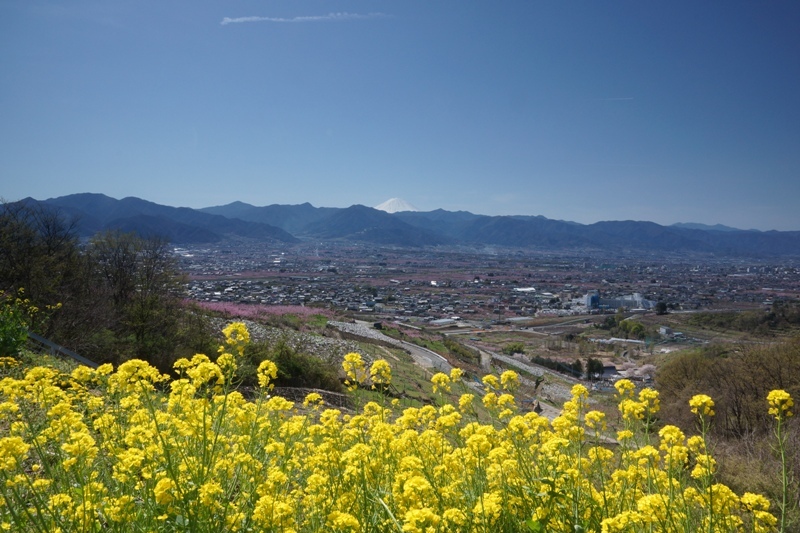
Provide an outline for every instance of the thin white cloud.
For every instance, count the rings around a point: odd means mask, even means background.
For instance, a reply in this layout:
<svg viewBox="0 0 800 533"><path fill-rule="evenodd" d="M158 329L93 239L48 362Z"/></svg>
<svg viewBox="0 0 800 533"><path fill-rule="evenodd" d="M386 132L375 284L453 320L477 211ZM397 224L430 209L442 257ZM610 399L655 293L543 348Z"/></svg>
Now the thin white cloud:
<svg viewBox="0 0 800 533"><path fill-rule="evenodd" d="M383 13L375 13L361 14L342 12L330 13L325 15L307 16L301 16L289 18L273 17L253 16L232 18L228 17L224 17L220 23L222 25L241 23L256 22L289 23L332 21L352 20L380 18L388 17Z"/></svg>

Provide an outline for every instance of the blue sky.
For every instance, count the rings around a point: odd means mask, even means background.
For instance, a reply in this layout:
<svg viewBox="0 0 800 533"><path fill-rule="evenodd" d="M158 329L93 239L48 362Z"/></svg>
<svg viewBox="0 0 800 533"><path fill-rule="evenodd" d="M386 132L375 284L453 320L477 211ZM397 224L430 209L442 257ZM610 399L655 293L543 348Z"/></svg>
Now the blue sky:
<svg viewBox="0 0 800 533"><path fill-rule="evenodd" d="M41 199L80 192L98 192L117 198L135 196L167 205L203 207L241 200L255 205L311 203L317 206L375 205L398 196L424 211L440 208L492 215L523 214L588 223L605 220L721 223L741 228L800 230L800 2L788 1L518 1L408 0L60 1L0 1L0 196L8 201L30 196Z"/></svg>

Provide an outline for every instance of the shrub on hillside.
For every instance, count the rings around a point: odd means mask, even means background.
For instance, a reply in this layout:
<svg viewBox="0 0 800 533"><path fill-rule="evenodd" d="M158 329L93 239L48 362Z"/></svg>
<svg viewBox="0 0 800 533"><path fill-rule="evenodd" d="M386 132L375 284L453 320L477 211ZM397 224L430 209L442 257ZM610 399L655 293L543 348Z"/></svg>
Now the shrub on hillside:
<svg viewBox="0 0 800 533"><path fill-rule="evenodd" d="M448 337L444 337L443 344L450 354L461 360L472 364L480 363L480 355L477 350L466 346Z"/></svg>
<svg viewBox="0 0 800 533"><path fill-rule="evenodd" d="M21 289L17 296L7 294L0 290L0 357L16 357L28 338L28 328L36 309L31 306L30 300L24 298L24 294Z"/></svg>
<svg viewBox="0 0 800 533"><path fill-rule="evenodd" d="M509 355L513 355L518 353L523 355L525 352L525 347L524 343L520 342L513 342L506 345L502 348L502 353Z"/></svg>
<svg viewBox="0 0 800 533"><path fill-rule="evenodd" d="M717 403L717 418L712 431L716 436L743 437L752 433L763 433L771 427L771 418L763 411L763 397L774 388L784 389L796 396L800 393L800 337L779 342L760 344L750 343L732 347L713 345L709 347L678 353L660 367L656 374L656 385L662 395L663 416L673 423L687 425L690 421L682 407L687 399L696 394L703 392L713 396Z"/></svg>
<svg viewBox="0 0 800 533"><path fill-rule="evenodd" d="M294 349L284 340L280 340L273 345L263 342L256 342L249 345L245 351L244 357L237 376L245 386L255 386L257 382L257 368L265 360L273 361L277 367L277 376L273 382L275 386L284 387L292 387L315 388L339 392L343 391L338 369L316 357L302 353Z"/></svg>

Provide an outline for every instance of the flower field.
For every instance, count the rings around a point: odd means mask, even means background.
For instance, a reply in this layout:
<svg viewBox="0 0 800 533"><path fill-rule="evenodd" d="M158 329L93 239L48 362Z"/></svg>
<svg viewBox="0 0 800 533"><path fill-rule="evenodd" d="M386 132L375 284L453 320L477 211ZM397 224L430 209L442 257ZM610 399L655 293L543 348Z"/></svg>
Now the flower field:
<svg viewBox="0 0 800 533"><path fill-rule="evenodd" d="M405 408L396 401L370 401L347 413L325 408L318 394L310 394L301 405L270 394L275 365L265 360L259 368L259 393L247 400L232 384L238 358L250 336L242 324L233 323L224 330L226 341L215 361L202 354L176 362L177 378L172 380L143 361L131 360L113 370L108 364L94 370L82 366L67 374L42 366L23 371L4 359L0 384L0 528L10 531L77 532L104 531L403 532L774 531L783 526L764 496L747 493L739 496L715 480L716 463L706 444L705 431L714 411L713 399L697 395L688 407L697 415L698 434L688 437L674 425L653 430L653 419L659 408L658 392L648 389L636 392L631 381L618 381L619 427L612 431L604 413L588 409L588 389L576 384L560 416L551 421L532 412L520 412L512 395L519 382L513 371L484 377L485 395L455 395L461 380L460 371L433 376L436 404ZM344 369L356 399L366 386L380 390L391 382L391 367L381 359L368 368L357 354L347 354ZM792 398L782 391L773 391L765 404L780 426L791 414ZM478 415L475 402L480 402L492 416Z"/></svg>

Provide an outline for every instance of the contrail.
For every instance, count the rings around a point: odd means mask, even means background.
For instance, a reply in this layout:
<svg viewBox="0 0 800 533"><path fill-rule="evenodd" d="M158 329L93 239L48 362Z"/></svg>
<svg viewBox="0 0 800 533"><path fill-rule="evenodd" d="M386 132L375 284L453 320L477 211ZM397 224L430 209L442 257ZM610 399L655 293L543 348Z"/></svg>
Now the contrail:
<svg viewBox="0 0 800 533"><path fill-rule="evenodd" d="M383 13L379 13L359 14L343 12L337 12L335 13L329 13L325 15L307 16L301 16L289 18L274 17L252 16L232 18L228 17L224 17L220 23L222 25L251 22L297 23L302 22L332 21L383 18L389 16Z"/></svg>

